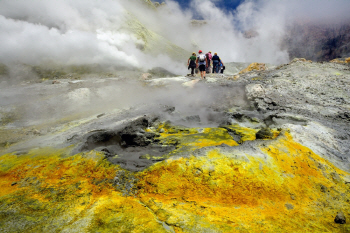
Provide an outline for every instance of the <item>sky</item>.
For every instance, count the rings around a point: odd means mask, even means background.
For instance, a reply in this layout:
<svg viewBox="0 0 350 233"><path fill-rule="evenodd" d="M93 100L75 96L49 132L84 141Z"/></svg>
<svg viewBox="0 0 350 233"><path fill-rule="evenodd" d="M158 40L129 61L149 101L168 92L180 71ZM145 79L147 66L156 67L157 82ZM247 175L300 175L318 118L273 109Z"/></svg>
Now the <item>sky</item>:
<svg viewBox="0 0 350 233"><path fill-rule="evenodd" d="M227 0L225 1L216 1L214 2L215 6L220 8L221 9L231 11L236 9L244 0ZM176 2L180 5L183 10L187 9L191 7L191 1L187 0L175 0L175 2ZM155 2L164 2L164 0L159 1L155 0L152 1Z"/></svg>
<svg viewBox="0 0 350 233"><path fill-rule="evenodd" d="M166 5L155 10L145 7L142 0L107 0L103 1L85 0L0 0L0 63L20 63L36 65L48 62L70 65L95 64L136 67L146 70L158 66L164 67L177 74L182 74L187 61L174 61L168 53L155 55L144 53L140 48L144 42L136 35L124 30L131 15L145 27L184 49L190 53L198 49L205 51L217 52L224 62L262 62L276 64L289 63L289 57L287 52L281 45L288 27L296 21L302 21L314 23L335 23L349 20L350 0L279 0L244 0L240 1L208 0L195 0L181 1L165 0ZM192 21L195 17L204 19L206 23L200 26L193 27ZM247 38L247 32L255 36Z"/></svg>

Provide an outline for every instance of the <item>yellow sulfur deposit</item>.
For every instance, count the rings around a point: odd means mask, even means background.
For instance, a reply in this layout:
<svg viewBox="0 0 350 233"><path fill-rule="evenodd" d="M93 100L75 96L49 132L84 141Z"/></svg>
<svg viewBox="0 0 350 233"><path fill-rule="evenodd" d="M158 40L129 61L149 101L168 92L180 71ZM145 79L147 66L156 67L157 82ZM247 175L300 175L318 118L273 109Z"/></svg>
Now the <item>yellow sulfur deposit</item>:
<svg viewBox="0 0 350 233"><path fill-rule="evenodd" d="M262 71L267 69L266 65L263 63L251 63L248 67L239 72L239 74L243 74L247 73L251 71Z"/></svg>
<svg viewBox="0 0 350 233"><path fill-rule="evenodd" d="M260 140L254 150L242 153L237 149L239 144L255 140L256 129L244 128L234 125L223 128L185 128L161 124L154 130L159 132L159 141L170 143L176 142L177 147L174 154L187 152L187 157L174 157L158 163L139 173L126 172L118 178L118 182L124 182L125 187L133 184L136 191L126 193L116 186L115 176L122 171L119 166L110 164L102 154L93 151L72 156L68 156L70 148L59 150L50 148L33 150L23 155L5 154L0 157L0 232L260 232L350 232L350 224L336 225L333 220L338 211L342 211L348 217L350 213L349 202L350 198L349 185L344 180L349 174L339 169L304 146L295 142L288 132L273 131L273 140ZM241 135L241 141L237 142L230 137L229 131ZM199 154L194 152L206 148ZM223 144L228 146L217 147Z"/></svg>
<svg viewBox="0 0 350 233"><path fill-rule="evenodd" d="M69 157L65 156L66 151L55 151L48 149L34 150L25 155L18 156L10 154L4 155L0 157L1 168L0 173L0 228L1 232L110 232L114 230L120 232L166 232L160 223L156 221L153 214L146 209L138 200L132 197L125 197L113 187L113 179L118 168L104 160L102 155L93 152Z"/></svg>
<svg viewBox="0 0 350 233"><path fill-rule="evenodd" d="M140 199L156 213L160 213L161 218L180 232L203 232L206 228L215 229L219 232L343 232L343 228L336 225L333 220L337 210L342 210L349 214L349 188L343 181L341 177L348 175L298 143L294 143L289 133L280 137L270 145L260 149L267 155L266 159L258 158L248 154L246 158L239 158L216 149L211 151L205 157L193 157L186 159L169 160L154 166L140 175L139 187L141 188ZM350 225L345 228L350 230Z"/></svg>
<svg viewBox="0 0 350 233"><path fill-rule="evenodd" d="M349 58L341 59L341 60L336 58L336 59L331 60L330 62L335 63L345 64L350 63L350 56Z"/></svg>
<svg viewBox="0 0 350 233"><path fill-rule="evenodd" d="M292 64L290 63L303 62L307 62L312 63L312 61L311 60L307 60L304 58L295 58L289 63Z"/></svg>

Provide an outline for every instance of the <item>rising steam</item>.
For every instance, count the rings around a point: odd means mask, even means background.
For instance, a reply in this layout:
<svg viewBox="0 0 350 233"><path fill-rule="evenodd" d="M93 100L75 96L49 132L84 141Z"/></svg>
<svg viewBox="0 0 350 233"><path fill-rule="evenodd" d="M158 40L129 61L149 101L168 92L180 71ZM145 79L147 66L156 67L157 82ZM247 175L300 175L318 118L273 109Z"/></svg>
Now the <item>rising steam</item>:
<svg viewBox="0 0 350 233"><path fill-rule="evenodd" d="M314 21L338 21L350 19L347 11L350 7L349 1L341 0L331 2L326 0L314 1L300 1L246 0L234 11L220 9L215 6L216 1L204 0L192 0L189 9L183 11L176 2L169 0L165 1L166 5L155 9L146 6L142 0L121 0L91 1L83 0L49 0L45 1L35 0L1 0L0 5L0 63L14 63L39 64L51 62L65 64L100 64L150 68L156 66L169 66L169 69L183 68L183 63L170 59L171 55L159 53L157 56L144 53L139 46L146 42L136 35L123 30L127 25L130 12L135 17L147 28L159 34L168 40L190 52L199 48L205 51L217 51L224 61L283 63L288 61L288 55L286 51L281 49L281 41L285 33L286 25L297 19L302 19ZM207 23L195 26L191 22L194 16L204 19ZM249 32L253 33L253 37L249 36Z"/></svg>

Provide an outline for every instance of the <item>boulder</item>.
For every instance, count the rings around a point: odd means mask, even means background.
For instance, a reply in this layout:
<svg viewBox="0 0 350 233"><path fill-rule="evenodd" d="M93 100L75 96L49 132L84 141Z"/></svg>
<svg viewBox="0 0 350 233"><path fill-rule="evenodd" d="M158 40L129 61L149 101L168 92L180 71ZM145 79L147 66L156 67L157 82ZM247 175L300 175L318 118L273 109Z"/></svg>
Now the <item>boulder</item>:
<svg viewBox="0 0 350 233"><path fill-rule="evenodd" d="M340 224L344 224L346 223L346 219L344 213L342 212L338 212L338 213L335 218L334 221L336 223Z"/></svg>
<svg viewBox="0 0 350 233"><path fill-rule="evenodd" d="M246 86L245 89L248 100L252 100L258 98L264 98L265 96L265 91L264 87L260 84L250 84Z"/></svg>
<svg viewBox="0 0 350 233"><path fill-rule="evenodd" d="M272 139L273 137L273 135L271 131L267 128L262 128L264 129L260 129L256 134L256 139Z"/></svg>
<svg viewBox="0 0 350 233"><path fill-rule="evenodd" d="M133 122L133 124L126 127L122 130L119 133L120 136L122 141L121 142L122 146L128 147L129 146L146 146L151 143L152 139L156 136L153 133L147 132L146 133L144 129L148 127L149 121L145 118L141 118Z"/></svg>

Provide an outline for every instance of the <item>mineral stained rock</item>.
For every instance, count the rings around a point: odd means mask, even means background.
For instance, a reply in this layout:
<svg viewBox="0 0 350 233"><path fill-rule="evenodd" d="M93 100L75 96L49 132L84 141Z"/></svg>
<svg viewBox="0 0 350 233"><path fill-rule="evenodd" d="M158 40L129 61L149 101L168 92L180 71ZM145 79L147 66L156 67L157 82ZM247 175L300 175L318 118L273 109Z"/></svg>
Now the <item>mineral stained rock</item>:
<svg viewBox="0 0 350 233"><path fill-rule="evenodd" d="M247 73L254 70L259 71L265 70L267 69L265 64L263 63L253 63L251 64L246 68L238 73L241 74Z"/></svg>

